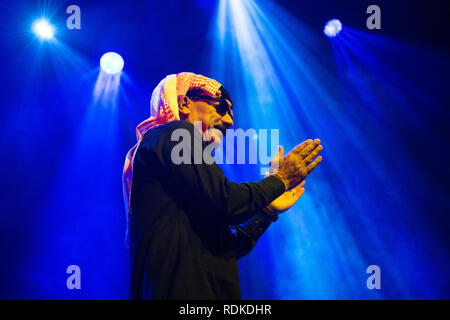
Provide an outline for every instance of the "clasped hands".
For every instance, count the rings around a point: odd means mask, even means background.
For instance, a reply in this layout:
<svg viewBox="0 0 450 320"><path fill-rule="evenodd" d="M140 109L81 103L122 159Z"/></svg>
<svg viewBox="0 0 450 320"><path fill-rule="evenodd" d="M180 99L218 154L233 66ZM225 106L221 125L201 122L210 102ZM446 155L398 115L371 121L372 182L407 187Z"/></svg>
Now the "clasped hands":
<svg viewBox="0 0 450 320"><path fill-rule="evenodd" d="M319 139L309 139L294 147L287 155L283 157L283 153L284 151L282 146L279 147L278 151L270 163L270 171L267 175L274 175L280 179L285 185L285 192L271 203L268 207L276 214L282 213L292 207L305 191L304 187L306 177L319 165L322 160L322 156L318 156L323 149Z"/></svg>

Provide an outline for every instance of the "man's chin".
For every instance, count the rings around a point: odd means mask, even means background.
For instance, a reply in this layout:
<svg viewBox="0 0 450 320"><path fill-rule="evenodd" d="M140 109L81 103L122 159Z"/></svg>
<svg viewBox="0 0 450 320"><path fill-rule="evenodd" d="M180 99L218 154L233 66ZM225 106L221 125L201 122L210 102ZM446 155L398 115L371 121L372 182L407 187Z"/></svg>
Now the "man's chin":
<svg viewBox="0 0 450 320"><path fill-rule="evenodd" d="M223 135L222 131L216 128L211 128L205 132L204 139L206 143L207 144L214 143L217 145L219 145L223 139L224 133Z"/></svg>

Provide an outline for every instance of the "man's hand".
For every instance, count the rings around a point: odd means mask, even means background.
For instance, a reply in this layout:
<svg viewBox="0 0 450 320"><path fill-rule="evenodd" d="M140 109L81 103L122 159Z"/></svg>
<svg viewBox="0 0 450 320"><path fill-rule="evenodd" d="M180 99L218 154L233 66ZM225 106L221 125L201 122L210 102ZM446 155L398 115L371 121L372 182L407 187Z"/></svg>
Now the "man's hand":
<svg viewBox="0 0 450 320"><path fill-rule="evenodd" d="M284 192L283 194L276 199L270 203L269 207L274 210L277 214L285 211L291 208L304 192L305 190L303 187L306 181L302 181L299 185L289 191Z"/></svg>
<svg viewBox="0 0 450 320"><path fill-rule="evenodd" d="M283 181L285 185L285 190L287 191L295 187L307 177L318 165L322 161L322 157L317 155L319 155L323 148L320 144L320 139L315 139L314 141L310 139L303 142L294 148L283 158L283 147L280 146L279 150L270 164L270 173L275 175Z"/></svg>

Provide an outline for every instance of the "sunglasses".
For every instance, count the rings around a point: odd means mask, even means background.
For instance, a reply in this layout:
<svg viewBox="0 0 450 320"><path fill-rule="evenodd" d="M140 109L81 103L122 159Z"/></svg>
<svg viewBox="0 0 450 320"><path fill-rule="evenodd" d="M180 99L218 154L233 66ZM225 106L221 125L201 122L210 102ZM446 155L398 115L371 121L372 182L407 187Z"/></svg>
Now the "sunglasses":
<svg viewBox="0 0 450 320"><path fill-rule="evenodd" d="M197 95L197 96L193 95L195 96L186 95L192 100L199 100L204 101L210 104L215 108L217 113L222 116L229 114L231 118L233 118L233 114L232 105L228 100L222 97L223 98L216 98L209 96L201 96Z"/></svg>

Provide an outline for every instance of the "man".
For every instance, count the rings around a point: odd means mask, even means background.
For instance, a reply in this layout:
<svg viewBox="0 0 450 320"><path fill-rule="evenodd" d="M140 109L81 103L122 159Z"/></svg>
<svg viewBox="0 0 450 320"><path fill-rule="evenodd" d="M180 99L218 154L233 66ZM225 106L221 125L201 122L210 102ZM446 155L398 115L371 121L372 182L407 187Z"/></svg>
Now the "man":
<svg viewBox="0 0 450 320"><path fill-rule="evenodd" d="M168 76L160 82L152 94L150 118L138 125L137 130L138 143L127 154L124 170L124 194L128 220L127 239L131 253L131 282L130 293L132 299L241 299L236 259L250 252L258 239L280 212L287 210L297 201L303 192L304 179L323 159L318 155L322 149L319 140L307 140L295 148L284 158L282 147L272 162L277 163L278 171L271 164L271 174L257 183L235 183L228 181L215 161L194 161L195 154L204 151L209 141L219 142L221 133L205 141L206 134L217 130L223 134L233 125L233 107L230 95L217 81L190 72ZM180 143L177 138L179 132L187 132L191 138L189 142L190 150L183 150L186 154L178 155L189 161L174 161L174 148ZM238 225L249 221L245 229ZM230 226L234 226L235 232L231 231Z"/></svg>

